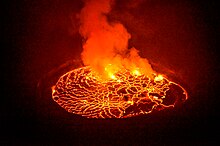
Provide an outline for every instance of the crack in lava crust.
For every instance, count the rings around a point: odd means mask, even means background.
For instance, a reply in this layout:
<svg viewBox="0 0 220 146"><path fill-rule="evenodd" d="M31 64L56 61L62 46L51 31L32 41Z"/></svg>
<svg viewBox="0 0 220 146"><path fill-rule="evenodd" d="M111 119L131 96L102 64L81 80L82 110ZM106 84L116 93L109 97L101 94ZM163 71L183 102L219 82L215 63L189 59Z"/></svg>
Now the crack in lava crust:
<svg viewBox="0 0 220 146"><path fill-rule="evenodd" d="M184 102L188 97L187 92L179 84L172 82L165 78L159 75L160 76L153 75L153 79L150 78L144 75L134 75L129 71L125 69L120 71L114 75L114 79L105 80L101 80L92 70L89 66L84 67L72 70L61 76L56 85L52 87L52 96L53 100L66 110L71 113L78 114L84 116L88 118L123 118L135 116L142 114L146 114L150 113L154 110L160 110L171 107L174 107L177 102Z"/></svg>

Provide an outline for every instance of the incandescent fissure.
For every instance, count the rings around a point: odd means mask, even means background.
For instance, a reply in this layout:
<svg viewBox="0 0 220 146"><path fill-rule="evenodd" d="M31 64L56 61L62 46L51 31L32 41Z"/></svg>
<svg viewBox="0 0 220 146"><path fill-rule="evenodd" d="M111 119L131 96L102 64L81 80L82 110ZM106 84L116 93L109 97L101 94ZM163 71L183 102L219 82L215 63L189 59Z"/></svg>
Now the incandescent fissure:
<svg viewBox="0 0 220 146"><path fill-rule="evenodd" d="M123 118L136 116L142 114L148 114L155 110L160 110L175 106L177 102L184 102L188 97L186 90L178 84L167 79L165 76L161 75L154 71L146 58L141 58L138 53L138 50L134 48L128 48L128 43L131 36L123 25L118 22L109 22L106 15L110 13L111 8L114 4L114 0L86 0L84 8L80 11L80 22L81 24L79 32L85 40L81 57L85 67L78 68L68 72L60 77L56 84L52 88L52 99L67 111L72 113L81 115L90 118Z"/></svg>

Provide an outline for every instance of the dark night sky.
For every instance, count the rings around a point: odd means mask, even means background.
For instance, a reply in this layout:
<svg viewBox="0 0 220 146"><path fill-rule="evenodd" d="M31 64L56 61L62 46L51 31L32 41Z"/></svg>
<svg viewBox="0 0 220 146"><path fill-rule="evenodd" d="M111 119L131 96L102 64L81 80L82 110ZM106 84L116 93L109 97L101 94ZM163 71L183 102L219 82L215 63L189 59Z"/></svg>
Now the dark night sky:
<svg viewBox="0 0 220 146"><path fill-rule="evenodd" d="M79 23L75 13L79 13L84 4L80 1L74 0L44 0L34 1L30 0L18 1L12 1L2 4L1 36L2 66L1 72L3 83L1 89L1 139L1 144L17 144L22 145L31 144L56 144L115 145L119 144L182 145L186 144L197 145L205 144L210 145L217 145L219 135L219 126L219 83L219 56L218 52L219 42L219 5L213 0L209 1L189 0L181 0L177 2L173 0L147 0L142 2L139 6L133 7L135 1L131 0L117 1L108 19L116 19L123 23L132 35L132 40L130 40L130 46L134 46L139 49L142 56L147 57L149 61L159 66L163 66L164 72L169 72L166 67L173 71L189 92L190 97L188 101L179 107L150 115L137 117L129 119L110 119L104 120L98 119L84 119L79 116L68 113L57 105L51 98L49 93L39 97L37 93L37 84L50 71L64 63L72 59L78 59L82 50L82 39L78 33Z"/></svg>

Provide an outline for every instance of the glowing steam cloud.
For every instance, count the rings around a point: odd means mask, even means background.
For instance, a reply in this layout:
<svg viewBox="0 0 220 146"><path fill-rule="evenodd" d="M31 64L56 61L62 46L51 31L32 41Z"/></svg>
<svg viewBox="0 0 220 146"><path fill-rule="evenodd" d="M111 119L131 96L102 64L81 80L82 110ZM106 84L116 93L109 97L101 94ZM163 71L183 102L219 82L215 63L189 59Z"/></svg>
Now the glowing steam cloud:
<svg viewBox="0 0 220 146"><path fill-rule="evenodd" d="M76 114L90 118L124 118L131 117L143 114L148 114L155 110L157 111L173 107L178 103L185 101L188 97L188 95L184 88L178 84L169 80L165 77L154 72L146 59L142 58L138 55L138 51L134 48L128 49L128 42L131 36L123 25L117 22L109 22L107 15L110 13L112 5L114 1L108 0L86 0L85 5L80 14L80 19L81 25L80 30L80 34L84 37L85 41L83 45L82 59L85 66L70 71L61 76L57 82L52 88L52 99L67 111L71 113Z"/></svg>
<svg viewBox="0 0 220 146"><path fill-rule="evenodd" d="M128 42L131 37L127 30L121 23L117 22L109 22L106 16L110 13L112 4L115 2L111 0L86 0L85 5L80 14L80 20L81 24L80 29L80 33L83 37L85 39L85 43L83 45L82 59L85 65L91 66L94 70L102 75L106 76L107 75L116 73L119 69L123 67L130 70L134 70L139 69L140 72L146 75L151 76L154 71L152 69L150 65L147 60L142 58L138 55L138 51L134 48L128 49Z"/></svg>

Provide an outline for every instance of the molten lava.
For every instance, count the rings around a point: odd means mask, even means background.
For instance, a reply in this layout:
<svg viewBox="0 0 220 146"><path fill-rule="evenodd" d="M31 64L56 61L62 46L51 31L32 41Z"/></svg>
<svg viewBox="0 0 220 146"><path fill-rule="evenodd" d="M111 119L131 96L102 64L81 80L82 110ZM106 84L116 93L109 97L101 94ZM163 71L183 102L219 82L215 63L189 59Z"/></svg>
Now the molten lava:
<svg viewBox="0 0 220 146"><path fill-rule="evenodd" d="M109 16L111 10L111 6L114 5L114 0L85 0L85 5L78 16L80 19L80 27L79 32L84 39L83 50L81 54L81 58L85 67L78 68L68 72L61 77L52 89L52 96L55 101L68 112L81 115L90 118L123 118L130 117L142 114L148 114L155 110L161 110L166 108L173 107L179 102L185 101L188 97L186 91L180 85L169 80L161 75L159 75L152 69L150 64L146 58L142 58L138 53L139 51L133 47L129 49L128 44L131 35L121 23L117 21L110 21Z"/></svg>
<svg viewBox="0 0 220 146"><path fill-rule="evenodd" d="M71 113L78 114L84 116L88 118L123 118L135 116L142 114L146 114L150 113L155 110L160 110L171 107L175 107L176 103L185 101L188 97L187 93L183 87L178 84L171 81L161 75L153 74L151 78L141 73L137 70L130 71L130 70L124 68L119 70L116 74L109 74L109 79L104 79L99 76L90 66L86 66L72 70L61 76L56 85L52 87L52 99L56 102L67 111Z"/></svg>

